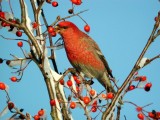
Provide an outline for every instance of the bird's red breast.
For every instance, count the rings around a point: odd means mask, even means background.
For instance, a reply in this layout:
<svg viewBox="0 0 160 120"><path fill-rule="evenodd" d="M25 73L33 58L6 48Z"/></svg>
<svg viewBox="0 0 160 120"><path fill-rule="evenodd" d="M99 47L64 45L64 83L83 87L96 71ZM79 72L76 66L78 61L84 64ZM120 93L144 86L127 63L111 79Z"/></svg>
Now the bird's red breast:
<svg viewBox="0 0 160 120"><path fill-rule="evenodd" d="M66 53L68 58L71 63L79 63L85 65L87 65L99 70L104 70L105 68L103 63L95 53L93 48L91 47L90 42L91 41L86 41L92 39L84 33L83 33L80 31L72 31L75 33L71 36L67 34L64 36L63 37L64 40Z"/></svg>

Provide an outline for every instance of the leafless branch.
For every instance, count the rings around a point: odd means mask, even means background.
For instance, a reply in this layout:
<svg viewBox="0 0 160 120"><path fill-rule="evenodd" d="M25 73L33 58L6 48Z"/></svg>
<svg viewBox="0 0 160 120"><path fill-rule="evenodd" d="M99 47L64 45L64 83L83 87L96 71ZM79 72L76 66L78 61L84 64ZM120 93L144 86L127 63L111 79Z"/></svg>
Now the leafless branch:
<svg viewBox="0 0 160 120"><path fill-rule="evenodd" d="M1 20L11 25L20 29L22 28L20 24L14 23L12 23L12 22L1 17L0 16L0 20Z"/></svg>
<svg viewBox="0 0 160 120"><path fill-rule="evenodd" d="M0 35L0 37L4 38L2 39L11 40L19 40L24 41L28 43L29 43L29 41L24 39L17 38L13 39L15 38L7 38L2 35Z"/></svg>
<svg viewBox="0 0 160 120"><path fill-rule="evenodd" d="M53 49L51 49L51 60L55 71L58 73L58 70L57 65L55 59L55 54ZM46 27L47 29L48 25L48 24L44 13L43 8L41 14ZM49 38L50 46L53 46L52 38L50 34L48 33Z"/></svg>
<svg viewBox="0 0 160 120"><path fill-rule="evenodd" d="M20 1L21 11L21 19L22 25L21 23L22 28L26 34L32 42L35 47L36 50L39 57L40 59L42 55L42 51L41 51L36 39L35 38L29 29L28 27L27 29L26 20L26 9L25 5L24 0L18 0Z"/></svg>
<svg viewBox="0 0 160 120"><path fill-rule="evenodd" d="M113 111L115 107L116 101L117 103L118 97L119 99L122 93L125 89L126 87L129 83L131 78L134 74L136 71L140 69L139 64L141 61L146 52L151 44L154 40L154 36L157 29L159 25L159 21L158 20L155 24L151 34L142 52L139 57L130 73L122 85L119 89L117 93L112 101L110 105L105 111L102 116L102 120L104 120L108 117L109 117L111 111Z"/></svg>
<svg viewBox="0 0 160 120"><path fill-rule="evenodd" d="M77 13L66 17L61 18L58 16L56 20L50 25L53 26L59 21L64 20L70 18L74 16L76 16L84 12L88 11L89 10L84 10L82 11Z"/></svg>
<svg viewBox="0 0 160 120"><path fill-rule="evenodd" d="M120 120L121 107L122 106L117 106L117 113L116 120Z"/></svg>

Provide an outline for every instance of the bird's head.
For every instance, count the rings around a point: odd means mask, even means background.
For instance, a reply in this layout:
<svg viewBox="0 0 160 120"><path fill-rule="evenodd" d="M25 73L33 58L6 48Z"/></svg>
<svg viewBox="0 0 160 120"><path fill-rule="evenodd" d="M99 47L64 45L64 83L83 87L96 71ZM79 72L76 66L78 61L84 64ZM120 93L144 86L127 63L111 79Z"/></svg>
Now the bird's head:
<svg viewBox="0 0 160 120"><path fill-rule="evenodd" d="M65 35L69 35L73 33L74 31L78 30L78 27L73 23L69 21L62 21L58 23L55 27L55 31L61 35L64 36Z"/></svg>

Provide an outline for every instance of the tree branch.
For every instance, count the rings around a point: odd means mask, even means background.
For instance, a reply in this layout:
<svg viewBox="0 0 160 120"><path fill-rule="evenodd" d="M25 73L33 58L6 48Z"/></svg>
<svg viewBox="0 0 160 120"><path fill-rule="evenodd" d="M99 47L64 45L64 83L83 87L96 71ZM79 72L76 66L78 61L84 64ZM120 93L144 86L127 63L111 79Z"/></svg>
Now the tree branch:
<svg viewBox="0 0 160 120"><path fill-rule="evenodd" d="M55 71L58 73L58 71L57 64L56 64L54 51L55 50L51 49L51 57L52 59L51 60ZM48 25L45 15L44 14L43 8L41 14L46 27L47 29ZM49 38L50 46L53 46L52 38L50 34L48 33Z"/></svg>
<svg viewBox="0 0 160 120"><path fill-rule="evenodd" d="M109 106L105 111L102 116L102 120L110 119L109 118L112 112L115 108L117 102L121 96L122 92L124 91L126 87L129 83L131 78L134 74L136 71L140 69L139 63L140 63L143 57L151 44L154 40L155 37L154 36L156 31L158 27L159 22L158 20L155 24L151 34L144 48L139 57L130 73L122 85L119 89L117 93Z"/></svg>
<svg viewBox="0 0 160 120"><path fill-rule="evenodd" d="M18 0L20 1L21 11L21 19L22 23L21 21L22 26L21 24L22 28L33 44L36 50L39 57L40 59L42 55L42 51L41 51L37 41L30 30L29 29L28 27L30 26L27 26L26 19L27 15L26 17L26 9L25 5L24 0Z"/></svg>

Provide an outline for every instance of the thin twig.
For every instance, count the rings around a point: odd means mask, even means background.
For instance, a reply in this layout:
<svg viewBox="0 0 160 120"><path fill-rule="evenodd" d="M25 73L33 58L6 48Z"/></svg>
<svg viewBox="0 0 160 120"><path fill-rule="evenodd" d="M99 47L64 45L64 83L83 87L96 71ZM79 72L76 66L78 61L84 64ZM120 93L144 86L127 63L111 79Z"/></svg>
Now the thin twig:
<svg viewBox="0 0 160 120"><path fill-rule="evenodd" d="M14 15L11 4L10 0L9 1L9 3L10 9L13 15Z"/></svg>
<svg viewBox="0 0 160 120"><path fill-rule="evenodd" d="M125 120L127 120L126 116L124 115Z"/></svg>
<svg viewBox="0 0 160 120"><path fill-rule="evenodd" d="M120 120L121 107L122 106L117 106L117 115L116 120Z"/></svg>
<svg viewBox="0 0 160 120"><path fill-rule="evenodd" d="M8 92L9 91L5 90L7 97L6 95L7 101L8 103L10 101L10 97Z"/></svg>
<svg viewBox="0 0 160 120"><path fill-rule="evenodd" d="M0 20L1 20L13 26L14 27L18 27L16 28L22 29L22 26L20 24L14 23L1 17L0 16Z"/></svg>
<svg viewBox="0 0 160 120"><path fill-rule="evenodd" d="M38 6L37 10L36 11L38 15L42 7L45 2L45 0L42 0Z"/></svg>
<svg viewBox="0 0 160 120"><path fill-rule="evenodd" d="M122 85L119 89L117 93L113 99L110 105L105 111L102 116L102 120L104 120L109 117L110 113L111 112L115 109L115 105L118 100L119 97L120 99L121 94L125 89L128 84L129 84L130 80L136 71L140 69L139 64L141 61L146 52L151 44L153 42L155 33L158 27L157 24L157 22L156 22L153 29L151 34L144 48L139 57L130 73Z"/></svg>
<svg viewBox="0 0 160 120"><path fill-rule="evenodd" d="M144 65L145 67L147 65L158 58L160 58L160 54L150 59L148 59Z"/></svg>
<svg viewBox="0 0 160 120"><path fill-rule="evenodd" d="M88 11L89 10L84 10L82 11L77 13L69 16L58 19L54 20L56 21L52 23L51 26L53 26L59 21L64 20L70 18L74 16L76 16L84 12ZM58 16L57 18L59 18Z"/></svg>
<svg viewBox="0 0 160 120"><path fill-rule="evenodd" d="M9 38L5 37L2 35L0 35L0 37L1 37L7 40L19 40L24 41L28 43L29 43L28 40L17 38L13 39L15 38Z"/></svg>
<svg viewBox="0 0 160 120"><path fill-rule="evenodd" d="M55 59L55 54L53 49L51 49L51 57L52 59L51 60L55 71L58 73L58 69ZM44 14L43 9L42 10L41 14L46 27L47 29L48 25L46 18ZM48 32L49 38L50 46L53 46L52 38L50 34Z"/></svg>

